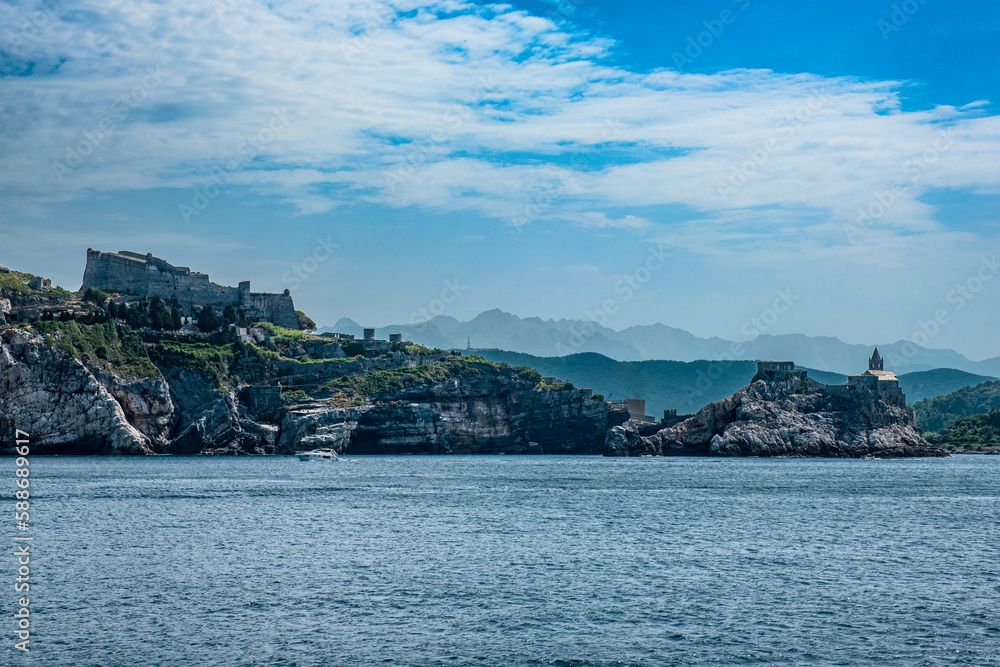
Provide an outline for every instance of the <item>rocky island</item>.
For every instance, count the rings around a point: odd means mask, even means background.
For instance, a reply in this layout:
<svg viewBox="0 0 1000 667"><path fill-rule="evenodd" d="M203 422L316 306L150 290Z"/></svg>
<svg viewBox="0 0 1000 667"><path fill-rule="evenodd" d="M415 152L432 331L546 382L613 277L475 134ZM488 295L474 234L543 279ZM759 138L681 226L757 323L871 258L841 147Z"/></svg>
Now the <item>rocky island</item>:
<svg viewBox="0 0 1000 667"><path fill-rule="evenodd" d="M750 384L724 400L709 404L687 419L675 425L650 432L634 422L615 427L607 435L605 456L743 456L880 457L947 456L946 452L926 442L917 428L912 408L908 407L895 375L883 369L883 362L876 348L865 374L850 377L845 385L826 385L809 378L806 371L795 368L793 362L758 362L758 369Z"/></svg>

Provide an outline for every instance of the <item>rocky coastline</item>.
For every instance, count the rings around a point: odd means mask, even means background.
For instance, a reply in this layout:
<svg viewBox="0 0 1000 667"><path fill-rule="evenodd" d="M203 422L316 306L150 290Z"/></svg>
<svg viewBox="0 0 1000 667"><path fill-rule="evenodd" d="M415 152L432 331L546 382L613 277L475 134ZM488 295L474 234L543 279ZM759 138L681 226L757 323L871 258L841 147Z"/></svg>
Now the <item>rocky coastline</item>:
<svg viewBox="0 0 1000 667"><path fill-rule="evenodd" d="M639 425L632 422L613 428L606 439L605 456L834 457L877 458L915 457L947 457L947 453L926 441L917 428L913 411L896 393L876 383L862 384L847 392L845 385L831 386L814 381L802 370L783 372L759 372L750 384L724 400L711 403L681 423L649 433L641 433Z"/></svg>

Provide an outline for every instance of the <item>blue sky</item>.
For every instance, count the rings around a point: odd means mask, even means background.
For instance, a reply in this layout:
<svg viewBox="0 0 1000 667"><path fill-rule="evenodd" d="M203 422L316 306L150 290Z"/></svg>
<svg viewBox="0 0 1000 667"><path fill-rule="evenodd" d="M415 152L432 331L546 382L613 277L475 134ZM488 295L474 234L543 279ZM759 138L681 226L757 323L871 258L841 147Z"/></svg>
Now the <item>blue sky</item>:
<svg viewBox="0 0 1000 667"><path fill-rule="evenodd" d="M80 287L86 248L151 252L230 285L250 277L256 290L292 289L297 305L325 325L345 316L373 326L410 320L452 282L464 287L444 313L463 319L496 306L522 316L585 318L612 302L611 328L656 322L735 340L783 291L796 297L766 333L799 332L867 343L912 339L981 358L1000 355L1000 279L994 280L1000 186L999 8L986 2L771 2L749 1L626 3L580 0L494 4L457 2L65 2L0 2L0 264L51 276L65 287ZM652 272L644 269L652 251L668 258ZM639 280L626 298L621 281Z"/></svg>

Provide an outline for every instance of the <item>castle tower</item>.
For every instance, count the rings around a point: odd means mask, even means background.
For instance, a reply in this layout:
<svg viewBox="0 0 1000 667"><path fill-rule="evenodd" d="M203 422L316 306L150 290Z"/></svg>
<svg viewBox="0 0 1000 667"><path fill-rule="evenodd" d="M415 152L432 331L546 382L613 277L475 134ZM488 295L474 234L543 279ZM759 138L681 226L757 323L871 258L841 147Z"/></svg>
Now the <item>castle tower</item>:
<svg viewBox="0 0 1000 667"><path fill-rule="evenodd" d="M883 371L883 360L878 351L876 346L874 350L873 354L869 360L869 371Z"/></svg>

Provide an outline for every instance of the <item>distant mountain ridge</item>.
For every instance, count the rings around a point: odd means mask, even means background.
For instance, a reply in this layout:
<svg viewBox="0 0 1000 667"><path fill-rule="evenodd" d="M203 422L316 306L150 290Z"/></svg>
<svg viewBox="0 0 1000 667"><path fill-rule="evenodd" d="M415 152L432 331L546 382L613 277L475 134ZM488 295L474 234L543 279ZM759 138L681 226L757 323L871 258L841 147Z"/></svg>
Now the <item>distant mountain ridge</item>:
<svg viewBox="0 0 1000 667"><path fill-rule="evenodd" d="M747 385L757 370L755 361L705 361L683 362L656 360L636 362L621 362L593 353L584 353L562 357L541 357L505 351L478 351L479 355L490 361L507 363L513 366L528 366L547 376L556 377L580 387L590 388L611 400L638 397L646 399L647 413L658 418L664 409L675 409L682 414L695 412L710 402L721 400ZM960 388L981 383L993 379L950 369L938 369L899 375L899 381L908 403L948 393ZM825 384L842 384L847 382L847 375L807 369L809 377Z"/></svg>
<svg viewBox="0 0 1000 667"><path fill-rule="evenodd" d="M514 351L541 357L559 357L591 351L618 361L667 360L689 362L701 360L728 361L767 359L795 361L797 365L846 375L861 372L874 346L844 343L837 338L799 334L761 335L751 341L739 342L717 338L698 338L689 332L662 324L632 326L619 332L587 320L546 320L536 317L521 318L498 309L482 312L467 323L448 316L437 316L425 322L410 324L392 324L378 328L379 338L385 338L390 333L402 333L403 337L428 346L465 349L468 341L474 349L491 348ZM946 368L992 377L1000 376L1000 357L975 362L954 350L922 348L907 341L877 344L887 367L898 374ZM350 319L342 318L332 327L325 327L320 331L334 331L361 336L362 326Z"/></svg>

